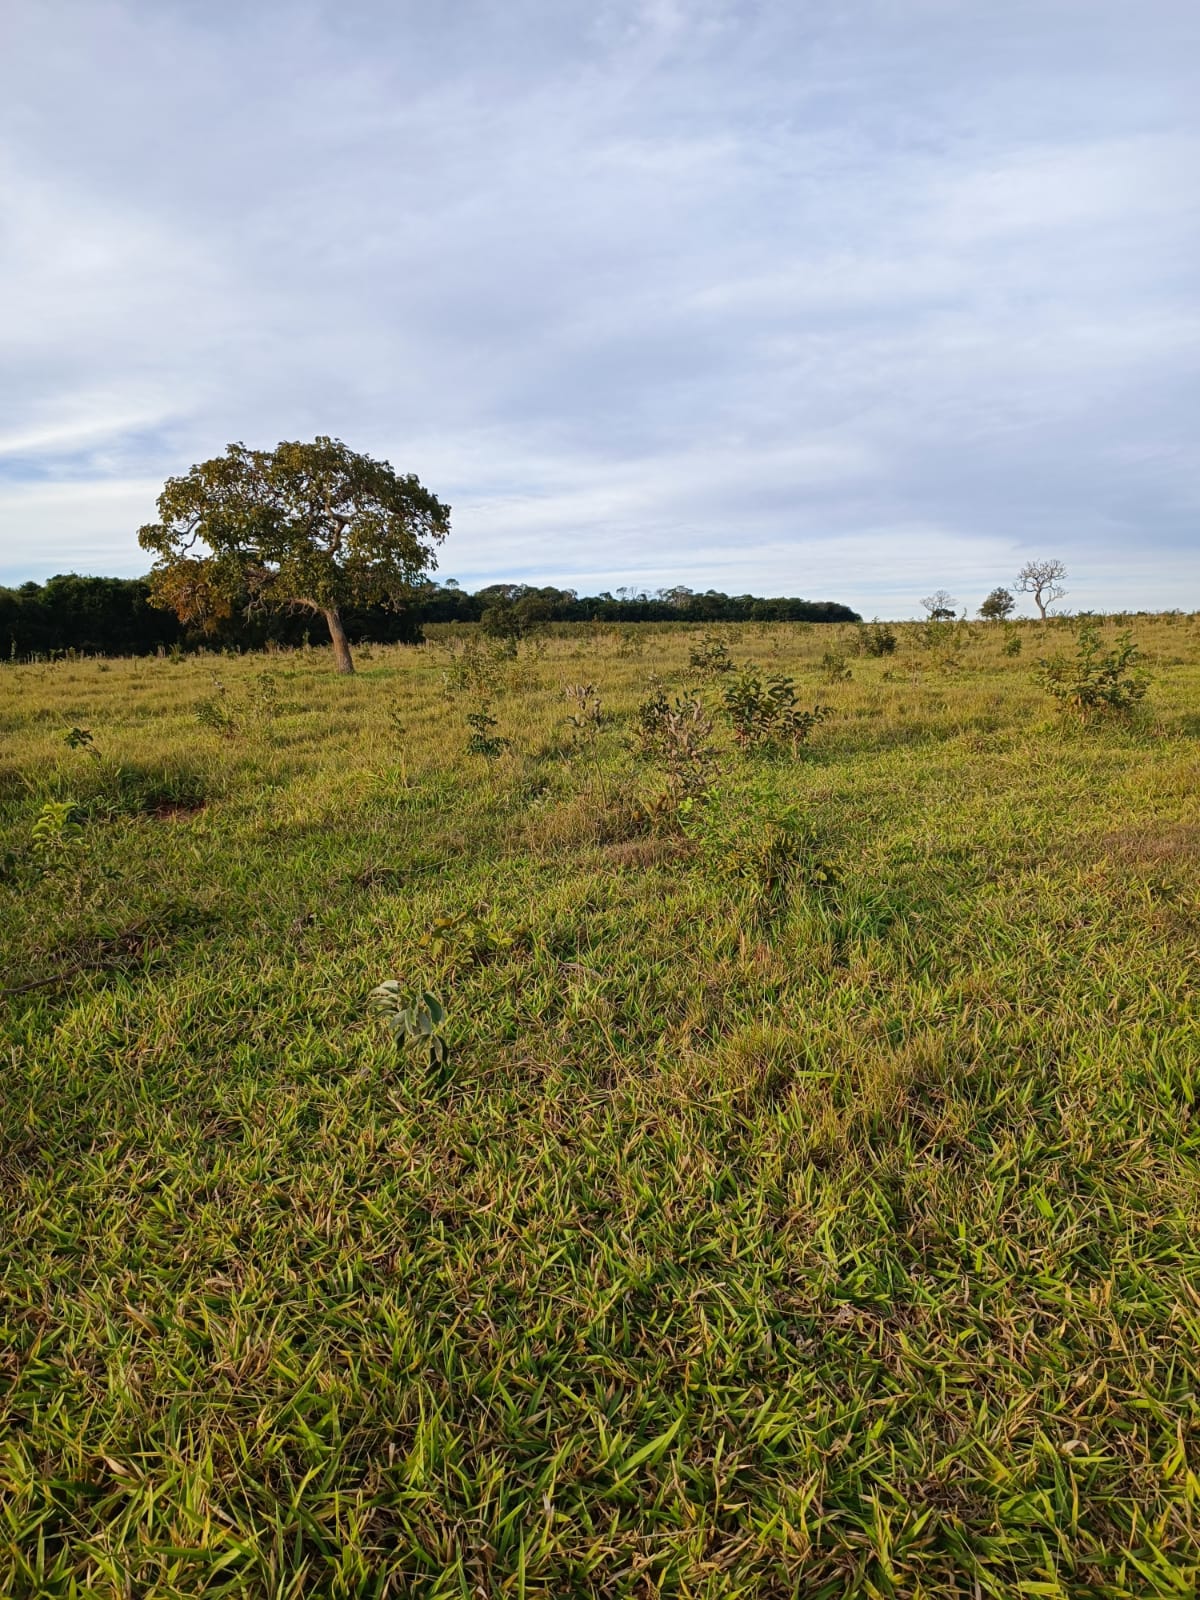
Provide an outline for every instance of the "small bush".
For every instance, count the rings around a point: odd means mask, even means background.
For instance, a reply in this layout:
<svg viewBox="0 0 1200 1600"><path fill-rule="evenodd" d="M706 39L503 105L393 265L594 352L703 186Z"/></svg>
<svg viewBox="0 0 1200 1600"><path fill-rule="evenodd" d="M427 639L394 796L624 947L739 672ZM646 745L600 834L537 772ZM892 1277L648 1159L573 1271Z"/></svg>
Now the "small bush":
<svg viewBox="0 0 1200 1600"><path fill-rule="evenodd" d="M818 892L833 891L838 884L835 868L818 852L814 839L806 831L784 823L732 846L722 862L729 876L748 885L753 890L759 914L774 914L785 907L792 889L800 887Z"/></svg>
<svg viewBox="0 0 1200 1600"><path fill-rule="evenodd" d="M652 679L652 691L636 708L633 741L634 752L643 759L652 760L662 756L666 724L670 711L670 704L662 684Z"/></svg>
<svg viewBox="0 0 1200 1600"><path fill-rule="evenodd" d="M689 667L705 677L713 677L732 671L735 666L726 644L719 636L712 634L704 634L698 643L690 648L688 661Z"/></svg>
<svg viewBox="0 0 1200 1600"><path fill-rule="evenodd" d="M85 814L74 800L46 801L32 827L29 842L29 853L36 878L51 877L66 873L77 865L84 836Z"/></svg>
<svg viewBox="0 0 1200 1600"><path fill-rule="evenodd" d="M816 706L810 711L800 707L793 679L776 675L765 681L746 669L724 691L725 706L736 740L743 748L760 749L786 743L795 755L807 741L813 728L829 714L827 708Z"/></svg>
<svg viewBox="0 0 1200 1600"><path fill-rule="evenodd" d="M262 725L271 726L280 714L281 705L277 679L271 672L263 671L256 674L247 696L248 708L256 722ZM360 648L359 653L361 657L365 652Z"/></svg>
<svg viewBox="0 0 1200 1600"><path fill-rule="evenodd" d="M195 711L196 720L203 727L225 738L233 738L238 731L237 722L229 703L226 686L214 676L214 695L198 702Z"/></svg>
<svg viewBox="0 0 1200 1600"><path fill-rule="evenodd" d="M635 746L638 754L660 766L666 779L665 791L645 808L653 821L677 827L698 805L703 805L711 796L718 768L717 755L711 741L714 725L697 697L678 698L672 705L661 687L639 707Z"/></svg>
<svg viewBox="0 0 1200 1600"><path fill-rule="evenodd" d="M594 744L604 720L601 700L594 684L590 683L569 685L564 691L565 696L574 708L568 712L566 719L572 730L572 740L575 745Z"/></svg>
<svg viewBox="0 0 1200 1600"><path fill-rule="evenodd" d="M88 893L116 880L119 874L89 851L85 834L88 813L73 799L45 801L33 824L26 846L7 850L0 859L0 883L26 888L45 882L51 883L68 894L78 910Z"/></svg>
<svg viewBox="0 0 1200 1600"><path fill-rule="evenodd" d="M877 658L894 655L898 647L898 637L891 625L876 618L869 624L860 625L858 641L860 653L867 656Z"/></svg>
<svg viewBox="0 0 1200 1600"><path fill-rule="evenodd" d="M497 757L510 746L510 741L493 733L498 724L497 719L490 714L490 702L484 701L475 711L467 714L465 720L468 727L471 731L466 747L468 753L481 755L490 760Z"/></svg>
<svg viewBox="0 0 1200 1600"><path fill-rule="evenodd" d="M1129 715L1146 695L1150 676L1135 665L1141 653L1128 631L1119 635L1110 651L1104 651L1099 631L1094 621L1086 620L1078 628L1076 655L1071 658L1058 654L1049 659L1040 659L1036 676L1039 684L1058 700L1063 709L1074 711L1084 723L1099 714Z"/></svg>
<svg viewBox="0 0 1200 1600"><path fill-rule="evenodd" d="M83 750L95 760L100 760L99 752L95 748L94 737L90 730L74 725L64 736L64 744L71 749Z"/></svg>
<svg viewBox="0 0 1200 1600"><path fill-rule="evenodd" d="M506 668L519 657L519 644L516 636L502 635L484 639L470 637L460 644L454 641L445 646L449 654L449 664L442 676L443 696L450 700L465 694L493 697L504 687Z"/></svg>
<svg viewBox="0 0 1200 1600"><path fill-rule="evenodd" d="M532 942L532 932L526 924L506 928L493 914L486 911L477 913L462 910L435 919L430 928L418 940L419 946L440 961L463 959L479 964L494 956L518 949L529 949Z"/></svg>

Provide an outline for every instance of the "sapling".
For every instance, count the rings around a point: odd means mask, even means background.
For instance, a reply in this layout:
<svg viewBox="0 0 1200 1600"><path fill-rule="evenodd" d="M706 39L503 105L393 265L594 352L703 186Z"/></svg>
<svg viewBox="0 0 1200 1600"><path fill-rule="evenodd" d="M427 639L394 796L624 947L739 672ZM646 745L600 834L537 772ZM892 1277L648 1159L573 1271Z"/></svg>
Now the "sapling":
<svg viewBox="0 0 1200 1600"><path fill-rule="evenodd" d="M465 720L471 732L466 745L468 753L481 755L490 760L494 759L509 747L511 741L492 732L498 725L497 719L490 714L490 702L484 700L476 711L467 714Z"/></svg>
<svg viewBox="0 0 1200 1600"><path fill-rule="evenodd" d="M449 1048L440 1028L446 1019L446 1011L437 995L430 991L423 991L408 1005L404 1004L402 987L396 979L384 981L372 991L369 998L373 1009L384 1015L386 1025L401 1048L412 1041L425 1050L429 1066L445 1067L449 1060Z"/></svg>
<svg viewBox="0 0 1200 1600"><path fill-rule="evenodd" d="M1078 627L1076 656L1068 658L1059 653L1038 663L1037 681L1067 709L1073 710L1084 723L1097 714L1128 715L1145 696L1150 676L1135 665L1141 652L1128 631L1118 635L1111 650L1104 652L1099 631L1094 620L1086 619Z"/></svg>
<svg viewBox="0 0 1200 1600"><path fill-rule="evenodd" d="M100 756L94 745L94 737L90 730L74 725L64 736L64 743L68 748L82 750L95 760L99 762Z"/></svg>

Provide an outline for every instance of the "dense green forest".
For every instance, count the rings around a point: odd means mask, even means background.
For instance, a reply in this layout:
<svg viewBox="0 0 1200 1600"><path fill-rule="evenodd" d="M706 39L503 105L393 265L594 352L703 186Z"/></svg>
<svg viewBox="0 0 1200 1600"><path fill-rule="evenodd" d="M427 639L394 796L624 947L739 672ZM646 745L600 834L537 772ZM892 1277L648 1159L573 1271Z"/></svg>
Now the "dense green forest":
<svg viewBox="0 0 1200 1600"><path fill-rule="evenodd" d="M0 649L8 659L66 650L118 655L155 653L160 648L230 647L250 650L271 643L295 645L326 642L324 621L303 610L256 611L245 605L207 634L181 624L173 613L152 605L148 580L62 574L40 584L31 581L16 588L0 588ZM701 622L770 621L854 622L859 614L839 603L784 597L730 596L712 589L698 594L682 586L649 594L628 590L583 597L570 590L500 583L469 593L451 581L444 584L429 582L414 590L412 603L397 611L380 606L347 609L344 620L351 641L418 642L425 622L480 622L491 632L516 635L541 622L590 621L622 622L688 620Z"/></svg>

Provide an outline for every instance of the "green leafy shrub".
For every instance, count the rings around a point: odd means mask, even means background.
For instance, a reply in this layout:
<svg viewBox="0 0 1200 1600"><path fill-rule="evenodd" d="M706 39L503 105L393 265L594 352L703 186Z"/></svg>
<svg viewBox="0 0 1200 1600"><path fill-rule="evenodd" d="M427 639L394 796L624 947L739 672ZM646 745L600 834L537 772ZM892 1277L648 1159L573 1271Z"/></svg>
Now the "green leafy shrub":
<svg viewBox="0 0 1200 1600"><path fill-rule="evenodd" d="M795 755L807 741L814 727L828 716L828 709L818 705L809 710L800 707L793 679L780 674L764 680L747 668L724 690L724 703L736 740L744 748L757 750L786 743Z"/></svg>
<svg viewBox="0 0 1200 1600"><path fill-rule="evenodd" d="M734 670L734 663L726 643L718 635L705 633L699 642L690 648L688 660L689 667L706 677L714 677Z"/></svg>
<svg viewBox="0 0 1200 1600"><path fill-rule="evenodd" d="M860 624L858 632L858 644L861 655L877 658L893 655L898 647L898 637L891 625L876 618L869 624Z"/></svg>
<svg viewBox="0 0 1200 1600"><path fill-rule="evenodd" d="M844 652L834 649L824 651L821 660L821 668L824 681L831 683L846 681L852 679L852 672L847 663L847 658Z"/></svg>
<svg viewBox="0 0 1200 1600"><path fill-rule="evenodd" d="M96 761L100 760L100 756L94 745L94 737L90 730L74 725L64 736L64 744L69 748L75 750L83 750Z"/></svg>
<svg viewBox="0 0 1200 1600"><path fill-rule="evenodd" d="M229 703L226 686L214 676L213 681L215 694L202 700L195 706L195 718L201 726L225 738L234 738L238 730L237 722Z"/></svg>
<svg viewBox="0 0 1200 1600"><path fill-rule="evenodd" d="M449 653L449 663L442 676L442 691L445 698L451 700L465 694L490 699L502 691L507 666L519 658L519 643L517 637L508 635L488 638L470 637L461 642L451 641L443 646Z"/></svg>
<svg viewBox="0 0 1200 1600"><path fill-rule="evenodd" d="M569 685L564 691L565 696L574 708L568 712L566 720L572 729L572 739L575 744L594 744L604 720L601 700L594 684L590 683Z"/></svg>
<svg viewBox="0 0 1200 1600"><path fill-rule="evenodd" d="M673 703L669 702L661 686L639 707L634 746L640 756L657 764L665 779L665 790L645 806L653 823L676 827L711 797L718 770L717 753L712 743L713 722L696 696L677 698Z"/></svg>
<svg viewBox="0 0 1200 1600"><path fill-rule="evenodd" d="M953 615L946 617L932 614L915 628L915 637L920 649L926 653L930 665L943 672L953 672L961 667L961 652L970 639L969 628L965 621L954 619Z"/></svg>
<svg viewBox="0 0 1200 1600"><path fill-rule="evenodd" d="M258 723L270 726L279 716L281 707L278 683L274 675L266 670L256 674L247 696L249 710ZM361 647L359 651L360 656L366 654Z"/></svg>
<svg viewBox="0 0 1200 1600"><path fill-rule="evenodd" d="M618 631L616 637L616 654L620 659L640 658L644 652L645 635L637 623L624 624Z"/></svg>
<svg viewBox="0 0 1200 1600"><path fill-rule="evenodd" d="M417 943L438 960L459 957L478 963L514 950L528 949L532 942L532 932L525 923L512 928L503 927L494 914L464 911L437 917Z"/></svg>
<svg viewBox="0 0 1200 1600"><path fill-rule="evenodd" d="M77 867L84 836L84 813L74 800L46 801L32 827L29 842L29 852L36 877L49 877L61 875Z"/></svg>
<svg viewBox="0 0 1200 1600"><path fill-rule="evenodd" d="M470 732L466 747L468 753L480 755L489 760L494 759L510 746L510 740L496 735L493 731L498 725L498 720L490 713L490 702L485 701L474 711L467 714L465 720Z"/></svg>
<svg viewBox="0 0 1200 1600"><path fill-rule="evenodd" d="M26 846L6 851L0 861L0 882L27 888L46 881L68 892L76 907L81 906L89 890L116 881L120 875L106 864L96 861L88 852L85 831L88 813L73 799L45 802L34 822Z"/></svg>
<svg viewBox="0 0 1200 1600"><path fill-rule="evenodd" d="M663 752L666 724L671 708L665 690L659 681L653 680L651 692L636 708L633 741L635 753L644 759L651 760L659 758Z"/></svg>
<svg viewBox="0 0 1200 1600"><path fill-rule="evenodd" d="M747 885L753 892L759 915L772 916L783 910L793 889L800 887L819 892L835 890L838 880L836 869L820 854L810 833L791 822L783 822L748 839L741 839L729 849L721 865L728 876Z"/></svg>
<svg viewBox="0 0 1200 1600"><path fill-rule="evenodd" d="M1076 654L1071 658L1059 653L1048 659L1039 659L1036 680L1067 710L1072 710L1084 723L1101 714L1124 716L1130 714L1146 695L1150 676L1136 665L1141 652L1128 631L1121 633L1110 650L1105 651L1098 627L1094 621L1087 619L1078 628Z"/></svg>

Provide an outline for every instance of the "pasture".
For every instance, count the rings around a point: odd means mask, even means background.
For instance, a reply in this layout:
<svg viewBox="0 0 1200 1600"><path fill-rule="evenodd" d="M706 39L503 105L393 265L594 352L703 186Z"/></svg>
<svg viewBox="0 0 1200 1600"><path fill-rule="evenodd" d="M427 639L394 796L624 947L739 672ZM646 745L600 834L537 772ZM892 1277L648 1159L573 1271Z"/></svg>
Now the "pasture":
<svg viewBox="0 0 1200 1600"><path fill-rule="evenodd" d="M358 653L356 678L335 678L328 651L0 666L0 1194L0 1593L15 1597L493 1597L1189 1597L1200 1574L1200 617L1132 619L1153 683L1134 717L1081 724L1034 682L1034 658L1074 644L1063 623L958 626L933 643L904 626L894 655L859 655L856 627L558 628L512 649L459 633ZM798 748L739 745L724 714L727 658L793 679L800 706L829 708ZM635 748L658 679L668 703L695 687L701 755L682 776ZM395 1041L367 997L385 979L445 1004L446 1063Z"/></svg>

